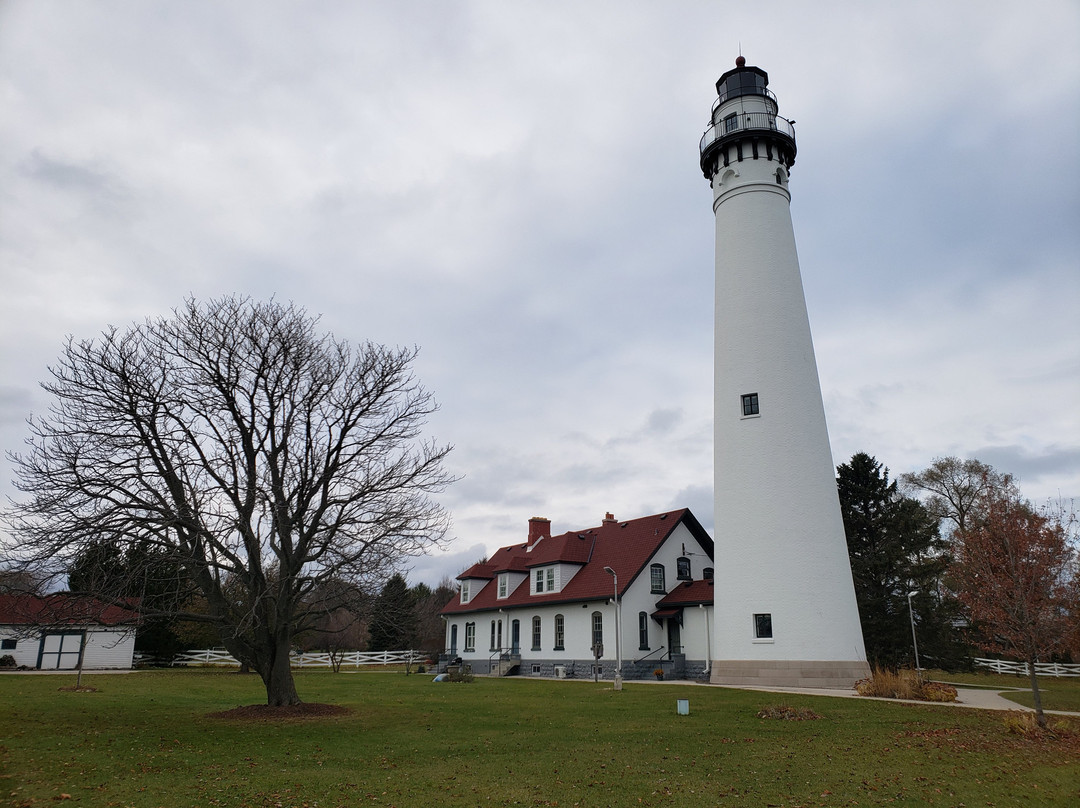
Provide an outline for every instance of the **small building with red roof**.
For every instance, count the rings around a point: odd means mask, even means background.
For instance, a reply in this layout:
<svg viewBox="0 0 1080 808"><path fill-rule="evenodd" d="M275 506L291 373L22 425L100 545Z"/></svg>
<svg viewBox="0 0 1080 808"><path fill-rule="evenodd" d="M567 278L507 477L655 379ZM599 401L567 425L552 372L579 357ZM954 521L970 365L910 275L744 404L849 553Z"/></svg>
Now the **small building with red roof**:
<svg viewBox="0 0 1080 808"><path fill-rule="evenodd" d="M614 678L620 656L622 677L626 679L653 677L657 670L672 678L707 678L710 663L713 591L713 540L687 508L621 522L608 512L599 526L552 535L549 519L532 517L526 541L500 548L488 559L473 565L458 576L459 594L441 610L446 622L446 662L459 660L478 674Z"/></svg>
<svg viewBox="0 0 1080 808"><path fill-rule="evenodd" d="M11 655L17 666L44 670L73 669L81 668L85 670L132 668L138 613L118 605L105 603L88 597L55 593L43 596L24 594L0 594L0 657Z"/></svg>

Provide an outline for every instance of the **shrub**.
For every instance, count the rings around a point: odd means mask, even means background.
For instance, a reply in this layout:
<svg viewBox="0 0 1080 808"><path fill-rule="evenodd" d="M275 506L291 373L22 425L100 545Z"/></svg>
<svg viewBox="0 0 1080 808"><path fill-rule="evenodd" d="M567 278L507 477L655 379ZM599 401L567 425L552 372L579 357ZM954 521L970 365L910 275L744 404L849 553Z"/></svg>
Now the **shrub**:
<svg viewBox="0 0 1080 808"><path fill-rule="evenodd" d="M0 656L0 668L12 668L16 667L16 661L13 655L7 654Z"/></svg>
<svg viewBox="0 0 1080 808"><path fill-rule="evenodd" d="M447 671L447 681L451 682L472 683L475 679L468 666L454 667Z"/></svg>
<svg viewBox="0 0 1080 808"><path fill-rule="evenodd" d="M821 719L822 717L810 708L802 707L795 707L788 705L775 705L764 708L757 713L757 718L770 718L782 720L792 720L796 721Z"/></svg>
<svg viewBox="0 0 1080 808"><path fill-rule="evenodd" d="M938 702L954 702L957 698L957 691L955 687L941 682L927 682L922 685L922 690L923 698L929 701Z"/></svg>
<svg viewBox="0 0 1080 808"><path fill-rule="evenodd" d="M906 670L902 671L893 671L876 668L870 678L859 680L855 685L855 689L860 695L873 697L931 701L938 702L951 702L956 700L957 692L953 686L937 682L921 682L915 672Z"/></svg>

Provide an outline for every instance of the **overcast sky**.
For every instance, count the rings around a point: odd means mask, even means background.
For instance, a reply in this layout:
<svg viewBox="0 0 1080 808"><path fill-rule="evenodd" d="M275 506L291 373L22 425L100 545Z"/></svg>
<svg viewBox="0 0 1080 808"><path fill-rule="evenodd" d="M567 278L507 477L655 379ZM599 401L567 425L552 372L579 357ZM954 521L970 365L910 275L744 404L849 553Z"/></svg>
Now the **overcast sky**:
<svg viewBox="0 0 1080 808"><path fill-rule="evenodd" d="M442 404L429 434L456 447L449 467L464 478L441 499L454 515L453 541L444 554L420 561L409 578L434 584L499 546L525 539L529 516L547 516L557 532L597 525L606 510L623 520L686 505L712 530L712 305L714 239L710 190L698 168L698 143L715 97L715 81L739 53L768 72L783 115L796 121L799 150L791 181L793 215L835 462L866 450L899 475L946 455L977 458L1016 475L1032 500L1080 496L1080 6L1075 0L871 3L743 2L139 2L7 0L0 11L0 447L20 450L27 416L48 406L38 386L69 333L81 338L169 311L189 295L202 299L234 293L296 301L339 337L422 347L415 371ZM13 495L11 463L0 462L0 494Z"/></svg>

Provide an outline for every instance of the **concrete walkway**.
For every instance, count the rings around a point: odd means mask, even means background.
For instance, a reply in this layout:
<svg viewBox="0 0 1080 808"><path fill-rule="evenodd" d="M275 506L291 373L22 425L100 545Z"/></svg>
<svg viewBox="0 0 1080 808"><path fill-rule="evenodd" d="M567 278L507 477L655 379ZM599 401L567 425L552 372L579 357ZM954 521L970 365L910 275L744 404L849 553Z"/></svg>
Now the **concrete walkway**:
<svg viewBox="0 0 1080 808"><path fill-rule="evenodd" d="M966 687L961 684L946 682L957 689L957 702L937 702L918 700L861 696L854 689L761 687L742 685L718 685L702 681L680 680L668 680L656 681L643 679L627 681L623 684L653 684L661 686L672 685L721 688L798 695L808 695L860 699L928 706L937 706L982 709L988 710L1034 712L1034 708L1025 706L1004 698L999 694L1007 692L1029 692L1027 688L1006 688L994 689ZM1043 710L1047 714L1080 717L1080 712L1051 710Z"/></svg>
<svg viewBox="0 0 1080 808"><path fill-rule="evenodd" d="M861 696L853 690L818 688L774 688L720 685L708 685L733 689L752 690L768 692L864 699L895 703L1008 711L1034 712L1034 708L1025 706L1003 698L1000 694L1006 692L1026 692L1025 688L1003 688L999 690L966 687L954 685L957 691L957 702L934 702L930 701ZM1046 714L1080 717L1080 712L1044 710Z"/></svg>

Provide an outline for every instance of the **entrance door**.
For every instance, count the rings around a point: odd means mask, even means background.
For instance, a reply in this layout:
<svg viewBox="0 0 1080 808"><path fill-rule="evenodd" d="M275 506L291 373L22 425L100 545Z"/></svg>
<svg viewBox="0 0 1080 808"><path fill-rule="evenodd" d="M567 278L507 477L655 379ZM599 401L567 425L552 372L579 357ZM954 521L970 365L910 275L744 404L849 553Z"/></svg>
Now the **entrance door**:
<svg viewBox="0 0 1080 808"><path fill-rule="evenodd" d="M520 652L520 621L517 619L513 619L511 626L511 653L517 656Z"/></svg>
<svg viewBox="0 0 1080 808"><path fill-rule="evenodd" d="M67 669L74 669L78 668L81 652L83 632L66 632L45 634L42 639L38 667L44 670Z"/></svg>
<svg viewBox="0 0 1080 808"><path fill-rule="evenodd" d="M668 637L668 642L669 654L679 654L683 653L681 641L681 629L677 618L672 617L667 619Z"/></svg>

